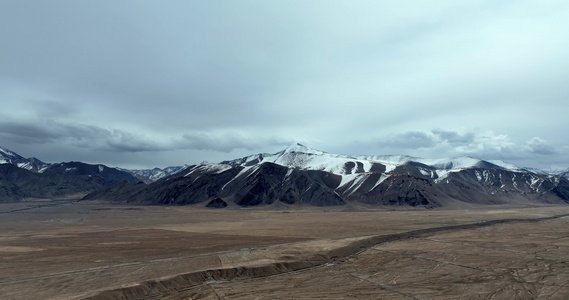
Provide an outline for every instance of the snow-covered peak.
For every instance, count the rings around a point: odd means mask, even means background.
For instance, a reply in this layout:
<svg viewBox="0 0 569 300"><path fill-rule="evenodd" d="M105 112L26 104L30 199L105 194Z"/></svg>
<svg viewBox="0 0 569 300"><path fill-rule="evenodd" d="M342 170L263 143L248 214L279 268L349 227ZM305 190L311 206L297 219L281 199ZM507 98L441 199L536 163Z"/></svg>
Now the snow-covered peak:
<svg viewBox="0 0 569 300"><path fill-rule="evenodd" d="M5 156L13 156L14 154L14 153L7 149L0 147L0 155Z"/></svg>
<svg viewBox="0 0 569 300"><path fill-rule="evenodd" d="M225 161L220 164L237 165L247 167L268 162L292 168L296 168L308 170L319 170L331 172L337 174L350 174L355 173L370 172L373 164L368 161L349 156L329 153L319 150L313 149L299 143L296 143L274 154L257 154L230 161Z"/></svg>
<svg viewBox="0 0 569 300"><path fill-rule="evenodd" d="M514 171L522 171L523 169L513 164L509 163L499 160L489 160L488 162L503 168L506 169Z"/></svg>
<svg viewBox="0 0 569 300"><path fill-rule="evenodd" d="M355 157L355 158L365 160L374 161L382 163L392 164L399 165L404 164L410 161L417 161L419 158L406 155L360 155Z"/></svg>
<svg viewBox="0 0 569 300"><path fill-rule="evenodd" d="M339 171L343 168L345 163L357 160L354 158L349 156L329 153L307 147L299 143L296 143L273 155L264 156L262 162L270 162L285 166L297 168L316 170L326 170L330 171L335 170Z"/></svg>
<svg viewBox="0 0 569 300"><path fill-rule="evenodd" d="M520 168L512 164L497 160L486 161L466 156L434 159L428 158L422 158L405 155L376 155L374 156L356 156L356 158L379 162L385 164L403 165L412 162L417 162L431 167L437 170L457 170L481 167L488 167L487 163L509 170L520 170Z"/></svg>
<svg viewBox="0 0 569 300"><path fill-rule="evenodd" d="M547 169L543 169L528 167L523 167L522 170L524 170L532 172L536 174L549 175L557 175L565 177L567 177L567 174L569 174L569 168L563 170L557 169L550 169L552 168Z"/></svg>
<svg viewBox="0 0 569 300"><path fill-rule="evenodd" d="M27 159L12 151L5 148L0 147L0 164L12 164L17 166L20 168L29 170L37 172L49 166L50 165L43 162L36 158L31 158Z"/></svg>
<svg viewBox="0 0 569 300"><path fill-rule="evenodd" d="M554 169L549 168L548 171L545 171L549 174L558 175L564 174L569 172L569 168L565 169L558 169L552 170Z"/></svg>
<svg viewBox="0 0 569 300"><path fill-rule="evenodd" d="M442 175L467 169L478 168L503 169L522 173L524 169L518 167L512 164L497 160L483 160L467 156L431 159L432 158L422 158L405 155L366 155L352 156L330 153L310 148L300 143L294 143L283 150L274 154L257 154L230 161L220 163L235 166L240 166L247 167L267 162L273 163L288 167L309 170L319 170L331 172L339 175L354 174L380 171L384 173L389 174L399 166L414 164L418 164L422 171L432 177L435 174L442 178ZM385 168L381 167L382 164Z"/></svg>
<svg viewBox="0 0 569 300"><path fill-rule="evenodd" d="M283 155L293 153L298 153L311 154L322 155L327 154L326 152L310 148L300 143L294 143L289 146L283 150L277 153L277 155Z"/></svg>
<svg viewBox="0 0 569 300"><path fill-rule="evenodd" d="M9 161L21 161L25 160L24 158L12 151L5 148L0 147L0 159L8 161L8 163L13 163Z"/></svg>
<svg viewBox="0 0 569 300"><path fill-rule="evenodd" d="M438 170L452 170L465 169L477 167L481 166L482 161L471 157L464 156L462 157L458 157L439 159L426 159L422 158L417 160L419 162L430 166Z"/></svg>
<svg viewBox="0 0 569 300"><path fill-rule="evenodd" d="M457 157L438 159L433 159L417 158L415 161L428 165L436 169L445 170L456 170L474 168L494 168L498 167L504 169L512 171L522 171L523 169L513 164L509 163L499 160L483 160L467 156L460 156L462 157Z"/></svg>

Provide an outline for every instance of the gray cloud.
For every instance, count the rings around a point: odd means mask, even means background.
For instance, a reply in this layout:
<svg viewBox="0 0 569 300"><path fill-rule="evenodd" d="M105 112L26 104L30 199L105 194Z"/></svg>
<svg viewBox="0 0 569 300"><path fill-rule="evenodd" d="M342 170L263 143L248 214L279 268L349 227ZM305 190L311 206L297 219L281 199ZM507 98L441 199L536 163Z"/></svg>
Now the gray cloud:
<svg viewBox="0 0 569 300"><path fill-rule="evenodd" d="M396 147L406 149L431 148L435 145L436 141L431 134L425 132L415 131L411 131L409 132L401 133L394 136L381 143L392 147Z"/></svg>
<svg viewBox="0 0 569 300"><path fill-rule="evenodd" d="M158 151L167 149L166 145L159 145L153 142L134 135L130 133L115 129L107 129L92 125L78 124L69 124L52 121L42 121L33 123L0 122L0 133L5 139L23 143L38 144L56 144L58 143L102 150L134 152L147 151Z"/></svg>
<svg viewBox="0 0 569 300"><path fill-rule="evenodd" d="M532 153L543 155L552 155L556 154L556 152L553 146L549 145L546 141L538 137L534 137L526 143Z"/></svg>
<svg viewBox="0 0 569 300"><path fill-rule="evenodd" d="M390 147L395 147L405 149L439 149L446 146L448 152L452 149L462 153L475 152L481 149L495 148L502 151L512 146L507 136L496 135L492 132L480 132L470 131L462 132L438 129L434 129L429 131L411 131L400 133L387 138L381 143Z"/></svg>
<svg viewBox="0 0 569 300"><path fill-rule="evenodd" d="M259 139L257 138L253 139L245 136L237 132L231 132L220 134L211 134L200 132L195 133L187 133L183 135L183 145L189 149L202 150L225 152L228 153L237 149L245 149L249 151L256 151L262 147L273 146L288 146L292 142L289 140L279 140L275 138L263 138Z"/></svg>
<svg viewBox="0 0 569 300"><path fill-rule="evenodd" d="M462 146L470 144L474 141L476 136L473 132L461 133L450 131L443 130L439 129L431 130L432 135L437 138L441 141L447 142L450 146Z"/></svg>
<svg viewBox="0 0 569 300"><path fill-rule="evenodd" d="M43 121L34 123L0 122L0 135L5 139L20 143L41 144L67 144L75 147L88 148L113 152L147 152L170 151L187 149L196 150L215 151L227 153L237 149L245 149L249 151L254 151L265 146L287 146L293 141L274 138L252 138L237 132L223 132L219 133L193 132L185 133L179 137L159 138L154 138L117 129L108 129L91 125L63 123L52 121Z"/></svg>
<svg viewBox="0 0 569 300"><path fill-rule="evenodd" d="M516 141L507 135L496 133L492 131L470 130L455 131L449 130L434 129L427 131L412 131L400 133L396 135L390 135L380 138L379 147L382 153L390 153L407 154L412 156L438 158L456 156L470 156L490 160L496 159L518 164L523 167L532 165L528 163L546 166L559 164L559 168L562 168L561 159L554 147L541 138L535 137L526 142ZM368 153L378 148L377 143L368 141L357 141L357 149L364 149ZM346 150L353 154L359 154L351 150Z"/></svg>
<svg viewBox="0 0 569 300"><path fill-rule="evenodd" d="M0 51L0 145L21 152L57 160L81 159L151 167L155 164L177 164L228 159L250 152L269 152L297 140L325 150L364 154L403 153L425 156L449 156L466 153L511 158L526 166L569 165L562 156L569 142L560 128L568 128L569 88L564 79L569 77L568 3L560 0L539 3L527 0L505 2L479 1L393 2L361 1L349 3L342 1L285 1L193 2L173 0L163 4L152 1L25 1L5 1L0 4L0 33L3 42ZM548 142L527 142L535 137Z"/></svg>
<svg viewBox="0 0 569 300"><path fill-rule="evenodd" d="M91 125L75 125L63 124L52 121L39 121L34 123L12 122L0 122L0 133L9 139L23 140L32 143L45 143L56 142L64 140L73 140L78 141L94 139L110 135L110 131Z"/></svg>

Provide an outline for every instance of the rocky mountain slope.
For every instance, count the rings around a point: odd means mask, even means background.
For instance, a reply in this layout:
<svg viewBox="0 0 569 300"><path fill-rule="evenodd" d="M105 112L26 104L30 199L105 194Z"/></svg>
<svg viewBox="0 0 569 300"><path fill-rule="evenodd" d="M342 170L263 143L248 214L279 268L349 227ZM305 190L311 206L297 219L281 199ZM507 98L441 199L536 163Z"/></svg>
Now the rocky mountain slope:
<svg viewBox="0 0 569 300"><path fill-rule="evenodd" d="M204 164L192 166L180 173L157 181L148 185L122 183L90 194L84 199L104 199L143 204L170 204L179 205L203 203L207 206L220 207L235 205L244 207L263 205L291 205L304 204L316 206L329 206L359 203L373 205L422 206L427 208L473 204L540 203L569 203L569 180L561 176L535 173L500 161L486 161L468 157L461 157L446 159L425 159L406 156L348 156L328 153L296 144L274 154L258 154L217 164Z"/></svg>
<svg viewBox="0 0 569 300"><path fill-rule="evenodd" d="M126 181L135 183L140 181L129 173L100 164L96 165L88 164L80 162L63 162L61 163L52 164L41 173L47 175L62 175L72 177L78 177L89 178L95 182L103 186L109 186L118 182Z"/></svg>
<svg viewBox="0 0 569 300"><path fill-rule="evenodd" d="M0 164L12 164L18 167L35 172L41 172L51 164L45 163L34 157L30 158L25 158L14 152L8 149L0 147Z"/></svg>
<svg viewBox="0 0 569 300"><path fill-rule="evenodd" d="M28 198L48 198L59 197L74 194L83 194L107 187L122 181L134 183L140 181L129 173L101 165L92 165L79 162L68 162L52 164L45 163L35 158L26 159L12 151L0 147L0 202L10 202Z"/></svg>
<svg viewBox="0 0 569 300"><path fill-rule="evenodd" d="M100 189L119 182L118 178L114 180L108 178L103 175L99 176L87 174L68 174L57 172L57 170L53 170L49 172L38 173L23 169L11 164L0 164L0 203L5 202L11 202L29 198L48 198L61 197L76 194L84 194L88 192ZM75 168L80 169L75 162ZM128 177L124 177L123 180L128 180Z"/></svg>
<svg viewBox="0 0 569 300"><path fill-rule="evenodd" d="M12 164L24 169L39 173L42 173L54 164L42 162L41 160L33 157L29 158L25 158L14 152L8 149L0 147L0 164ZM159 180L159 179L173 175L185 169L190 166L185 164L180 166L173 166L161 169L162 168L144 169L134 169L134 170L119 168L113 168L131 174L139 180L146 183L150 183Z"/></svg>

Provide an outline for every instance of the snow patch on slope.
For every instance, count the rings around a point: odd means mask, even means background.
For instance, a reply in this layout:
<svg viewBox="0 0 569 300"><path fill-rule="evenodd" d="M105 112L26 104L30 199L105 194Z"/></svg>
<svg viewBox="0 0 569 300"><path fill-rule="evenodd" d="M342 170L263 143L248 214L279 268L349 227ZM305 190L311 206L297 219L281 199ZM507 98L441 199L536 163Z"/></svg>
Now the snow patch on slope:
<svg viewBox="0 0 569 300"><path fill-rule="evenodd" d="M259 166L258 165L254 165L254 166L243 167L243 168L239 173L226 183L222 186L221 190L224 190L226 187L228 185L235 180L241 177L246 174L247 176L245 177L249 177L252 174L257 170L259 169ZM292 169L289 169L290 173L292 172ZM287 172L287 177L289 174L289 172Z"/></svg>
<svg viewBox="0 0 569 300"><path fill-rule="evenodd" d="M222 164L203 164L195 167L190 170L184 177L186 177L190 175L199 170L205 173L211 173L218 174L223 172L232 168L231 166Z"/></svg>
<svg viewBox="0 0 569 300"><path fill-rule="evenodd" d="M390 177L392 175L381 174L380 178L379 179L376 183L370 190L371 191L373 190L378 186L384 181Z"/></svg>
<svg viewBox="0 0 569 300"><path fill-rule="evenodd" d="M360 188L360 187L365 181L368 177L368 175L364 173L360 173L358 174L354 174L342 175L342 182L341 182L339 187L347 186L346 191L348 191L348 195L352 194Z"/></svg>

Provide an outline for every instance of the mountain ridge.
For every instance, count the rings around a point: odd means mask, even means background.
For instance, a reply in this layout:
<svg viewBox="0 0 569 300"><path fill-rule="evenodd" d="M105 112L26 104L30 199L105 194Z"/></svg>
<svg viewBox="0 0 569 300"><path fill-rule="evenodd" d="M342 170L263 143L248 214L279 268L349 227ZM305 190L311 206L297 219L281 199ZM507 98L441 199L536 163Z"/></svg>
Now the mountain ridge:
<svg viewBox="0 0 569 300"><path fill-rule="evenodd" d="M0 147L0 164L12 164L18 167L38 173L42 173L55 165L62 164L60 163L46 163L34 157L25 158L13 151L6 148ZM97 166L102 166L106 168L110 168L129 173L138 179L146 183L150 183L162 178L175 174L190 166L186 164L179 166L172 166L164 168L142 169L129 169L114 167L110 167L100 164L94 164ZM74 163L72 160L66 163Z"/></svg>
<svg viewBox="0 0 569 300"><path fill-rule="evenodd" d="M519 167L507 162L496 160L485 160L476 158L469 156L461 156L446 158L423 158L406 155L349 155L335 154L311 148L299 143L294 143L286 148L274 154L264 153L253 154L248 156L220 162L219 164L240 165L249 166L279 154L302 153L314 155L329 155L339 158L363 160L379 162L384 164L397 166L406 163L422 163L429 166L432 162L448 163L457 166L457 161L464 160L468 160L485 162L509 169L516 169L529 171L538 174L558 175L563 176L569 179L569 168L562 170L548 170L526 167ZM165 177L170 176L182 171L191 165L186 164L176 166L172 166L164 168L132 169L113 167L117 169L129 173L146 183L150 183ZM34 157L25 158L6 148L0 147L0 164L5 163L11 163L25 169L31 170L35 172L41 172L54 163L46 163Z"/></svg>
<svg viewBox="0 0 569 300"><path fill-rule="evenodd" d="M0 148L0 164L12 164L24 169L36 172L41 172L47 168L50 164L44 162L34 157L25 158L11 150L1 147Z"/></svg>
<svg viewBox="0 0 569 300"><path fill-rule="evenodd" d="M82 195L124 181L133 183L140 181L130 174L101 164L93 165L80 162L45 163L36 158L25 158L12 151L5 148L0 148L0 202L14 202L28 198L45 199L80 194Z"/></svg>
<svg viewBox="0 0 569 300"><path fill-rule="evenodd" d="M301 144L296 144L274 154L261 153L213 164L201 164L188 167L185 171L159 180L147 186L122 185L119 196L108 189L89 194L85 199L99 199L110 198L128 203L180 205L216 202L211 206L218 207L221 202L231 205L245 207L280 203L288 205L305 204L316 206L345 205L352 203L362 203L374 205L419 206L430 208L461 204L556 203L569 203L569 180L559 176L539 174L499 161L486 161L469 157L459 157L448 159L425 159L406 156L352 156L330 153L309 148Z"/></svg>
<svg viewBox="0 0 569 300"><path fill-rule="evenodd" d="M0 198L15 200L25 197L50 197L62 195L54 189L70 192L90 192L84 199L103 199L129 203L167 205L193 205L202 203L207 207L243 207L281 205L339 206L360 203L368 205L413 206L432 208L456 205L501 204L515 203L536 204L569 202L569 181L566 177L569 173L555 175L532 171L500 161L488 161L466 156L438 159L428 159L402 155L351 155L335 154L310 148L300 143L296 143L276 153L260 153L218 163L204 163L196 165L142 170L130 170L73 162L47 164L35 158L25 159L9 149L0 148L0 165L10 164L16 168L4 168L7 175L3 177L0 190ZM50 176L57 180L49 182ZM36 183L27 186L28 181Z"/></svg>

